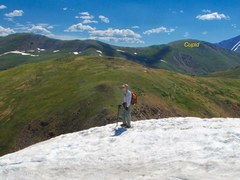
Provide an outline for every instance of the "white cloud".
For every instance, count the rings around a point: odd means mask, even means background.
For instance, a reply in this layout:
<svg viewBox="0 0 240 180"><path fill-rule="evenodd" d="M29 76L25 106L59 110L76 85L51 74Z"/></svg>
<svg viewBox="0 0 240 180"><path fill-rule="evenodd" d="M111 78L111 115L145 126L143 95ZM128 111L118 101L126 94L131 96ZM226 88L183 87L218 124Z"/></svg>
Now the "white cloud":
<svg viewBox="0 0 240 180"><path fill-rule="evenodd" d="M53 27L55 26L51 25L46 28L48 29L53 29Z"/></svg>
<svg viewBox="0 0 240 180"><path fill-rule="evenodd" d="M85 25L81 23L77 23L79 24L75 24L71 26L67 29L66 28L65 32L78 32L89 31L93 31L97 28L93 27L89 26L90 25Z"/></svg>
<svg viewBox="0 0 240 180"><path fill-rule="evenodd" d="M190 33L189 35L189 32L185 32L183 36L184 37L186 38L189 37Z"/></svg>
<svg viewBox="0 0 240 180"><path fill-rule="evenodd" d="M95 39L107 41L119 42L136 43L143 43L145 42L141 40L141 35L129 29L117 29L109 28L105 30L98 30L90 31L90 37L91 39Z"/></svg>
<svg viewBox="0 0 240 180"><path fill-rule="evenodd" d="M41 25L32 25L32 27L28 28L27 31L30 32L40 34L51 36L52 34L48 29Z"/></svg>
<svg viewBox="0 0 240 180"><path fill-rule="evenodd" d="M16 23L13 19L14 18L3 18L6 20L11 22Z"/></svg>
<svg viewBox="0 0 240 180"><path fill-rule="evenodd" d="M90 15L85 15L81 16L76 16L74 17L78 19L89 20L94 19L94 16Z"/></svg>
<svg viewBox="0 0 240 180"><path fill-rule="evenodd" d="M82 24L88 24L93 23L97 24L99 22L97 21L88 19L84 19L82 22Z"/></svg>
<svg viewBox="0 0 240 180"><path fill-rule="evenodd" d="M137 26L133 26L130 28L135 29L139 29L141 27Z"/></svg>
<svg viewBox="0 0 240 180"><path fill-rule="evenodd" d="M184 13L184 10L180 10L180 13Z"/></svg>
<svg viewBox="0 0 240 180"><path fill-rule="evenodd" d="M214 12L212 13L201 15L196 16L197 19L202 20L223 20L221 19L229 20L230 18L230 17L223 14L221 14L217 12Z"/></svg>
<svg viewBox="0 0 240 180"><path fill-rule="evenodd" d="M94 16L90 15L89 12L82 12L78 14L82 14L79 16L75 16L76 19L80 19L84 20L80 23L84 24L88 24L93 23L97 24L99 22L95 20L93 20L94 18Z"/></svg>
<svg viewBox="0 0 240 180"><path fill-rule="evenodd" d="M127 37L129 36L137 38L141 38L141 35L136 33L133 31L129 29L117 29L109 28L106 30L96 30L90 33L93 35L108 37L116 36L123 37Z"/></svg>
<svg viewBox="0 0 240 180"><path fill-rule="evenodd" d="M108 20L110 19L102 15L101 16L100 14L99 19L105 23L109 23L110 21Z"/></svg>
<svg viewBox="0 0 240 180"><path fill-rule="evenodd" d="M36 25L41 26L47 29L53 29L55 27L52 25L47 24L49 23L40 23ZM34 24L31 25L34 26Z"/></svg>
<svg viewBox="0 0 240 180"><path fill-rule="evenodd" d="M205 31L201 33L204 35L207 35L208 33L209 32Z"/></svg>
<svg viewBox="0 0 240 180"><path fill-rule="evenodd" d="M4 5L0 5L0 11L2 9L6 9L8 7Z"/></svg>
<svg viewBox="0 0 240 180"><path fill-rule="evenodd" d="M15 31L13 29L9 28L5 28L1 26L0 27L0 36L7 36L7 35L15 33Z"/></svg>
<svg viewBox="0 0 240 180"><path fill-rule="evenodd" d="M23 10L15 10L9 13L7 13L4 15L11 18L12 17L22 16L24 12Z"/></svg>
<svg viewBox="0 0 240 180"><path fill-rule="evenodd" d="M73 35L59 34L55 34L53 37L57 39L66 40L74 40L79 39L83 40L85 39L78 36Z"/></svg>
<svg viewBox="0 0 240 180"><path fill-rule="evenodd" d="M235 24L230 25L234 28L237 28L237 25Z"/></svg>
<svg viewBox="0 0 240 180"><path fill-rule="evenodd" d="M116 43L120 43L118 42L123 43L123 42L126 43L131 43L144 44L144 41L141 40L136 38L124 37L121 38L117 37L100 37L92 36L89 38L102 41L108 41L112 42L111 41Z"/></svg>
<svg viewBox="0 0 240 180"><path fill-rule="evenodd" d="M18 31L19 32L30 32L44 34L51 34L51 31L50 33L49 29L53 29L55 27L52 25L47 24L49 23L42 23L36 24L28 23L26 24L16 23L16 27L14 29Z"/></svg>
<svg viewBox="0 0 240 180"><path fill-rule="evenodd" d="M143 32L143 34L145 34L149 35L155 33L155 34L162 33L166 33L170 34L170 33L175 31L175 29L173 28L167 29L166 27L160 26L162 27L146 30L148 31Z"/></svg>
<svg viewBox="0 0 240 180"><path fill-rule="evenodd" d="M169 8L169 10L172 14L176 14L176 11L172 10L174 9Z"/></svg>
<svg viewBox="0 0 240 180"><path fill-rule="evenodd" d="M64 12L65 11L69 9L66 7L63 8Z"/></svg>
<svg viewBox="0 0 240 180"><path fill-rule="evenodd" d="M211 10L207 9L203 9L202 12L205 13L211 13Z"/></svg>
<svg viewBox="0 0 240 180"><path fill-rule="evenodd" d="M89 12L80 12L79 14L86 16L90 16Z"/></svg>

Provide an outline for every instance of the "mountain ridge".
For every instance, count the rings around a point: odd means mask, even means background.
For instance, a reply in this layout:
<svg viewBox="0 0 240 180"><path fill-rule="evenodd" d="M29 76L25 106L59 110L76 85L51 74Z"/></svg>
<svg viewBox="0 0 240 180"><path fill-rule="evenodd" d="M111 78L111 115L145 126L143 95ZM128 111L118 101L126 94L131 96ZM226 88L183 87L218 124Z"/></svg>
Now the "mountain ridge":
<svg viewBox="0 0 240 180"><path fill-rule="evenodd" d="M0 57L0 69L7 69L15 66L24 63L46 60L50 58L58 58L62 56L78 55L79 56L97 56L120 57L125 58L131 61L137 62L146 66L154 68L160 68L174 71L184 73L197 75L201 74L205 74L216 71L230 69L240 65L240 55L229 51L210 43L197 40L181 40L172 42L168 44L155 45L144 47L125 47L115 46L98 41L92 40L63 40L53 39L40 35L24 33L22 34L15 34L7 36L0 40L0 52L4 53L17 50L26 52L33 51L34 55L39 57L27 57L26 59L19 56L13 58L9 55ZM190 44L199 43L199 47L185 47L186 41ZM45 52L40 52L36 49L44 49ZM52 52L56 50L60 52L54 53Z"/></svg>
<svg viewBox="0 0 240 180"><path fill-rule="evenodd" d="M220 42L215 45L217 45L221 47L230 50L228 51L233 51L239 53L240 53L240 35L235 37L234 37Z"/></svg>

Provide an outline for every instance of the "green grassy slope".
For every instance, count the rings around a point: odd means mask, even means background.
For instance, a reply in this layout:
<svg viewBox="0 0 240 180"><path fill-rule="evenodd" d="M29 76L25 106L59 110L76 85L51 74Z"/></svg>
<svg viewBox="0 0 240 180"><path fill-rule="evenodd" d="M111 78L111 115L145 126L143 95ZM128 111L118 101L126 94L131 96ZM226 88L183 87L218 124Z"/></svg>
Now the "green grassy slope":
<svg viewBox="0 0 240 180"><path fill-rule="evenodd" d="M207 76L212 77L217 77L232 78L240 78L240 67L235 67L237 68L229 69L231 70L221 71L215 72L207 75Z"/></svg>
<svg viewBox="0 0 240 180"><path fill-rule="evenodd" d="M180 41L173 42L167 45L153 46L142 48L125 48L124 50L131 53L123 53L127 59L131 59L132 60L148 66L157 68L161 68L178 72L192 74L205 74L216 71L229 69L240 65L240 58L239 54L233 53L220 48L209 43L196 40L182 40ZM191 48L185 47L184 44L186 42L192 43L196 42L200 42L200 47ZM135 51L138 54L134 54Z"/></svg>
<svg viewBox="0 0 240 180"><path fill-rule="evenodd" d="M158 45L140 48L120 47L114 46L94 40L88 40L80 41L82 40L65 41L54 39L39 35L24 33L26 34L14 34L0 39L0 54L14 50L26 51L31 50L36 50L37 48L46 49L45 52L35 53L39 55L39 57L29 57L18 55L8 55L0 56L0 70L11 68L22 64L31 63L38 61L42 61L51 58L56 58L68 55L74 52L81 52L78 56L104 56L119 57L127 59L131 61L139 63L149 67L160 68L183 73L199 75L200 74L207 74L212 72L230 69L240 65L240 55L233 52L228 51L209 43L196 40L185 40L173 42L165 45ZM200 42L200 47L196 48L188 48L184 47L184 42ZM60 50L60 53L53 53L54 50ZM96 51L101 51L101 54Z"/></svg>
<svg viewBox="0 0 240 180"><path fill-rule="evenodd" d="M190 71L198 73L196 74L207 73L222 70L229 69L235 67L239 65L240 61L239 55L235 53L231 53L214 45L209 43L196 40L186 40L182 41L177 41L170 44L173 49L173 53L175 50L175 55L171 55L174 56L172 57L177 56L176 54L184 55L189 57L188 61L183 65L187 68L182 68L186 70L185 72ZM194 42L200 42L200 46L196 48L187 48L183 46L186 41L191 43ZM189 67L193 69L188 70L188 63L193 64Z"/></svg>
<svg viewBox="0 0 240 180"><path fill-rule="evenodd" d="M53 137L60 134L76 131L94 126L103 125L110 122L114 122L116 113L116 105L121 101L122 93L119 87L122 83L127 83L131 85L131 88L139 94L139 110L133 114L133 119L140 119L177 116L222 117L240 117L240 80L221 77L199 77L180 74L169 71L158 69L150 69L136 63L130 62L126 60L117 58L83 57L68 57L60 59L25 65L0 72L0 154L4 154L43 140Z"/></svg>

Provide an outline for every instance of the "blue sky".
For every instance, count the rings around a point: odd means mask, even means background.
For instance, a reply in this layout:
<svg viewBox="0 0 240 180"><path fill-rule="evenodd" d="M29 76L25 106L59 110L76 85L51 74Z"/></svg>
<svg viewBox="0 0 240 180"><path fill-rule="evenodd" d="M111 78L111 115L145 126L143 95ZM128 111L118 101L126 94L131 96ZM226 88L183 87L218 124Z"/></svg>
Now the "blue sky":
<svg viewBox="0 0 240 180"><path fill-rule="evenodd" d="M121 46L144 46L167 43L178 40L185 39L195 39L207 41L214 43L240 35L240 10L240 0L234 0L229 1L223 0L131 0L36 0L32 1L20 0L2 0L0 3L0 36L5 36L12 33L29 32L41 34L54 38L67 40L72 39L94 39Z"/></svg>

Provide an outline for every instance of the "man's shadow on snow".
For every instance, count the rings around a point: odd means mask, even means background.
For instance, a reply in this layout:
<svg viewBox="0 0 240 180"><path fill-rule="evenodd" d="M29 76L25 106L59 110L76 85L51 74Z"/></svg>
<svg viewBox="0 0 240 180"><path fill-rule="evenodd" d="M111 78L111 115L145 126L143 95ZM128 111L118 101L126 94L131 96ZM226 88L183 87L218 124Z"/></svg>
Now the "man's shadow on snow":
<svg viewBox="0 0 240 180"><path fill-rule="evenodd" d="M120 128L116 128L113 136L118 136L122 134L123 132L127 131L127 129L123 127L118 127Z"/></svg>

